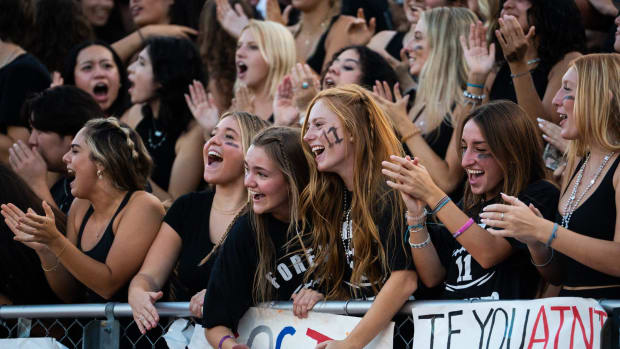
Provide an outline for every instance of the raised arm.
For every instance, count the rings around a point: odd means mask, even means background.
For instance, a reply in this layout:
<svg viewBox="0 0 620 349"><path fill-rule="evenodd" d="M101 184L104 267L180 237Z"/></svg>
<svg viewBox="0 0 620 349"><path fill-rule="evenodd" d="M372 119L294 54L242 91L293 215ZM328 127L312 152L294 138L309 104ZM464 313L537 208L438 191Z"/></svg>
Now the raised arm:
<svg viewBox="0 0 620 349"><path fill-rule="evenodd" d="M111 45L123 62L127 62L134 54L142 49L145 40L157 36L166 36L190 39L190 35L194 36L199 35L197 31L191 28L179 25L165 24L154 24L140 28L123 38L117 41Z"/></svg>

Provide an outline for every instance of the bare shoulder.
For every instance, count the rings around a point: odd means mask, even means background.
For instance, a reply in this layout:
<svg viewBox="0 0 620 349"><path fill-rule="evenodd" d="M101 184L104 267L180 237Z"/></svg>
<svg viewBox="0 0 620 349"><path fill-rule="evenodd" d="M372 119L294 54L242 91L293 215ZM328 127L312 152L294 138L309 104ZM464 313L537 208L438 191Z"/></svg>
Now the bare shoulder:
<svg viewBox="0 0 620 349"><path fill-rule="evenodd" d="M200 126L196 121L192 120L188 126L187 131L182 134L177 140L175 146L175 150L177 154L185 149L190 148L194 148L198 144L202 145L204 143L204 139L203 130Z"/></svg>
<svg viewBox="0 0 620 349"><path fill-rule="evenodd" d="M161 214L162 216L165 212L163 205L159 199L154 195L145 191L136 191L132 196L127 205L127 212L142 211L148 211Z"/></svg>
<svg viewBox="0 0 620 349"><path fill-rule="evenodd" d="M395 36L397 32L392 30L384 30L374 35L370 41L368 45L369 46L380 45L382 49L384 47L385 47L390 40Z"/></svg>
<svg viewBox="0 0 620 349"><path fill-rule="evenodd" d="M582 56L582 54L576 51L572 51L567 53L564 57L553 66L549 74L549 78L550 77L558 75L562 77L568 69L568 67L573 60Z"/></svg>

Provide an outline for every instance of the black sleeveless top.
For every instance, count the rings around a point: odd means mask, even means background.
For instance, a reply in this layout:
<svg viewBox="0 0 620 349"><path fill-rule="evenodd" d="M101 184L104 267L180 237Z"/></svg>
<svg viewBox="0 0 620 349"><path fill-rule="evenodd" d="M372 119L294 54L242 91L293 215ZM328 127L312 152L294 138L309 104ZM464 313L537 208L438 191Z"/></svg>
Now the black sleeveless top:
<svg viewBox="0 0 620 349"><path fill-rule="evenodd" d="M616 220L615 190L613 184L613 177L620 162L620 157L617 157L598 187L587 200L586 200L573 212L567 229L577 233L598 239L612 241L614 237ZM597 271L584 265L565 255L558 253L559 260L562 264L564 272L564 286L593 286L620 285L620 278ZM617 298L620 294L620 287L575 291L562 289L559 296L601 298ZM561 223L562 217L558 211L555 222ZM584 160L583 158L572 177L574 177Z"/></svg>
<svg viewBox="0 0 620 349"><path fill-rule="evenodd" d="M176 156L175 147L178 137L172 137L158 125L158 120L154 118L147 113L134 129L141 137L153 161L153 170L150 178L160 187L167 192L169 186L171 171Z"/></svg>
<svg viewBox="0 0 620 349"><path fill-rule="evenodd" d="M328 27L325 31L320 38L316 48L313 54L308 58L306 62L313 70L319 74L321 73L326 54L325 43L327 37L333 25L338 19L340 15L335 15L331 20Z"/></svg>
<svg viewBox="0 0 620 349"><path fill-rule="evenodd" d="M93 248L87 251L83 251L81 244L82 237L85 226L94 210L91 204L83 219L78 233L77 248L82 251L88 256L101 263L105 263L108 254L114 240L113 223L118 214L125 206L134 192L128 192L123 199L121 203L109 222L101 238ZM115 295L108 300L101 297L91 290L84 286L85 290L83 300L86 303L102 303L114 301L125 302L127 301L128 284L117 291Z"/></svg>
<svg viewBox="0 0 620 349"><path fill-rule="evenodd" d="M504 63L498 72L491 89L489 96L491 100L507 99L517 104L517 98L512 77L510 76L511 72L508 64ZM532 78L536 90L541 100L544 96L548 81L548 75L551 69L551 66L543 62L539 62L536 68L531 71Z"/></svg>
<svg viewBox="0 0 620 349"><path fill-rule="evenodd" d="M400 52L403 47L403 40L406 34L406 32L396 32L396 33L390 40L387 44L385 48L386 51L392 56L398 60L400 60Z"/></svg>

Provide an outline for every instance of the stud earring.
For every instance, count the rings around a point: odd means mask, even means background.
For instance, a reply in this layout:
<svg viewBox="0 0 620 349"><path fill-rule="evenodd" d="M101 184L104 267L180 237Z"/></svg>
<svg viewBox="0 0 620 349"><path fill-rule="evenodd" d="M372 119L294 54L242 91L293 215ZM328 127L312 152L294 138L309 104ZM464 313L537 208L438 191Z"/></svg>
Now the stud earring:
<svg viewBox="0 0 620 349"><path fill-rule="evenodd" d="M97 173L96 173L99 179L102 179L103 177L102 170L97 170Z"/></svg>

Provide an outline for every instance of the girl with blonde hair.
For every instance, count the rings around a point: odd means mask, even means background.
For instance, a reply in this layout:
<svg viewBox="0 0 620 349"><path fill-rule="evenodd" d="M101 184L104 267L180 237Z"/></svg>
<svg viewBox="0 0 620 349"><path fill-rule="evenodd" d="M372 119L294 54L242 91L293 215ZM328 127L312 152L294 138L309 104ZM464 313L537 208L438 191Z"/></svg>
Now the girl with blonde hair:
<svg viewBox="0 0 620 349"><path fill-rule="evenodd" d="M162 290L171 273L170 281L170 295L165 295L176 301L189 301L191 296L190 309L194 316L201 318L206 284L209 278L217 248L225 238L228 227L247 204L248 198L247 191L243 184L244 176L243 159L253 137L269 124L256 116L242 112L223 113L214 129L209 140L203 146L204 180L212 186L210 190L186 194L175 201L164 218L158 235L150 249L140 270L133 279L129 289L129 303L134 314L134 319L142 333L156 326L159 320L159 316L154 306L154 302L164 297Z"/></svg>
<svg viewBox="0 0 620 349"><path fill-rule="evenodd" d="M620 54L593 54L577 58L571 65L562 80L562 86L555 95L553 102L562 119L560 123L562 137L569 140L568 160L555 222L541 217L537 210L525 206L519 199L504 195L505 205L498 204L487 206L482 216L487 224L495 228L488 231L500 236L511 236L527 243L533 262L544 277L553 284L563 285L559 296L602 298L617 297L620 287L620 167L620 79Z"/></svg>
<svg viewBox="0 0 620 349"><path fill-rule="evenodd" d="M273 121L273 100L279 83L295 64L295 44L292 34L281 24L270 21L264 21L250 20L249 24L244 28L238 40L235 61L237 72L237 78L235 84L235 98L233 102L233 110L244 111L254 113L265 120Z"/></svg>
<svg viewBox="0 0 620 349"><path fill-rule="evenodd" d="M315 278L327 299L374 298L374 303L362 320L345 340L321 344L320 347L339 347L346 344L362 347L370 342L387 324L417 287L417 277L410 264L410 257L402 242L404 207L398 193L387 186L381 173L381 161L389 159L390 154L402 154L402 148L393 131L390 122L367 91L356 85L345 85L320 92L310 104L308 115L302 129L305 155L310 167L310 182L301 195L301 212L302 226L312 242L312 251L316 254L313 266L309 269L307 278ZM321 297L316 297L313 301L301 305L309 310ZM333 199L341 196L342 201Z"/></svg>
<svg viewBox="0 0 620 349"><path fill-rule="evenodd" d="M414 37L406 47L409 55L410 73L419 76L419 83L413 107L407 112L405 108L409 97L401 98L397 88L393 89L397 98L397 103L390 103L392 96L387 86L377 85L375 90L383 97L382 102L387 107L401 141L428 169L433 179L444 191L451 193L459 184L462 174L456 149L458 141L454 136L454 129L459 123L458 116L462 114L463 93L468 80L469 68L465 52L459 40L460 35L468 36L470 26L476 22L476 16L467 8L447 7L440 7L423 12L416 26Z"/></svg>

